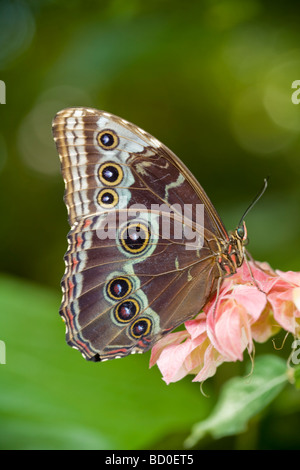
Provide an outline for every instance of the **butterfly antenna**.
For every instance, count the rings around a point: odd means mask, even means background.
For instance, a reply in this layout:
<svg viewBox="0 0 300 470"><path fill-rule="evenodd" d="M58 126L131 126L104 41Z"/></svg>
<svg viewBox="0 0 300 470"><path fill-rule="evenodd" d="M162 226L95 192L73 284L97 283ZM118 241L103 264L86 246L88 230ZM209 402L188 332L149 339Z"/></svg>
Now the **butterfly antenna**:
<svg viewBox="0 0 300 470"><path fill-rule="evenodd" d="M242 226L243 224L244 219L248 213L252 208L258 201L262 196L266 190L268 185L268 181L269 177L265 177L267 178L264 178L264 182L263 186L244 213L238 225L238 227Z"/></svg>

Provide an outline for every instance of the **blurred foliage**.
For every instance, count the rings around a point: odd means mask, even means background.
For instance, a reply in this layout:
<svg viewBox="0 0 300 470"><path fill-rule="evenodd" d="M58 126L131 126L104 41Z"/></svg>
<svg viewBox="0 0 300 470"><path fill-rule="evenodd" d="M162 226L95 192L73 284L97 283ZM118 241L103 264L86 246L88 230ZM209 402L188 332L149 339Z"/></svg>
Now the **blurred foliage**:
<svg viewBox="0 0 300 470"><path fill-rule="evenodd" d="M51 133L51 121L57 111L68 106L90 106L117 114L147 130L173 150L188 166L204 187L229 229L234 228L265 177L270 176L268 191L247 217L250 250L255 259L268 261L274 268L299 270L300 203L300 107L291 102L292 82L300 78L299 5L289 0L282 3L259 0L209 0L185 2L166 0L147 2L140 0L75 0L71 2L54 0L1 0L0 5L0 79L6 83L6 105L0 105L0 170L2 229L0 233L1 293L1 338L7 345L7 364L0 366L1 448L175 448L181 446L193 423L208 415L220 388L227 378L242 372L240 364L223 365L209 385L211 399L204 398L196 385L187 381L167 387L162 383L157 370L147 371L148 355L100 364L88 364L64 343L64 329L57 314L60 294L59 282L64 269L63 254L66 249L67 217L62 199L64 186ZM266 410L252 421L247 432L217 441L204 440L201 446L231 448L298 448L299 400L291 386L286 388ZM275 354L270 341L263 349ZM280 354L287 357L290 351L287 344ZM45 287L32 286L31 281ZM26 279L13 280L10 276Z"/></svg>
<svg viewBox="0 0 300 470"><path fill-rule="evenodd" d="M236 377L226 382L221 391L217 405L209 417L193 426L191 435L187 438L186 443L188 447L194 446L206 433L210 433L213 437L218 438L230 435L239 434L247 429L248 421L267 406L279 393L288 381L288 375L285 361L281 358L269 355L257 357L254 370L248 373L248 377Z"/></svg>

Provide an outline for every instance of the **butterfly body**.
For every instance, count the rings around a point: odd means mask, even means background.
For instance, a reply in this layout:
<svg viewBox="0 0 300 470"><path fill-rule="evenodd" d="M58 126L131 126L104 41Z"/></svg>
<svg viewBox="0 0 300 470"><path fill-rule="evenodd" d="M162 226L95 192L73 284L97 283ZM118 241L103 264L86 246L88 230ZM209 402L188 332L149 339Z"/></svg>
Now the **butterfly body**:
<svg viewBox="0 0 300 470"><path fill-rule="evenodd" d="M66 337L68 344L80 350L85 358L95 361L125 356L131 353L147 351L164 335L197 314L216 291L219 283L226 276L234 273L244 260L243 243L245 233L235 232L229 236L215 209L201 186L187 168L168 148L142 129L116 116L90 108L68 108L58 113L53 122L53 133L59 155L66 188L65 197L71 229L68 235L69 247L65 256L66 271L62 280L63 299L60 312L66 324Z"/></svg>

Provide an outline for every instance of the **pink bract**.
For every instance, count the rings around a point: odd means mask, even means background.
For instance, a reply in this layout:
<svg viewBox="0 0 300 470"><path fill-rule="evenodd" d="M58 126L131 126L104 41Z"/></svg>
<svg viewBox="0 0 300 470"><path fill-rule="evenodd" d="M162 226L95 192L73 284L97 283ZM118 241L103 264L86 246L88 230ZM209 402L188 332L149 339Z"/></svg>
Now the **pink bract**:
<svg viewBox="0 0 300 470"><path fill-rule="evenodd" d="M300 325L300 273L291 271L287 272L275 271L266 263L250 261L244 263L234 275L224 280L219 293L218 299L214 296L195 319L185 322L185 330L168 334L153 347L150 362L150 367L156 363L160 370L166 383L174 382L179 380L188 374L196 375L193 380L201 382L214 375L218 366L224 362L242 361L244 351L253 352L253 341L265 342L282 328L294 334L298 334Z"/></svg>

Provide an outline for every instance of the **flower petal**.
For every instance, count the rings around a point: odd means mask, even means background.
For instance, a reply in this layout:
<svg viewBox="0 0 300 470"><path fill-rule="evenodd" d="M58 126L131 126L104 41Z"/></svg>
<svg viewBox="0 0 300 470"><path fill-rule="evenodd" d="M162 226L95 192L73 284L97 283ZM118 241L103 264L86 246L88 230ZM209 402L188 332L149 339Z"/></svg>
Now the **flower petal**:
<svg viewBox="0 0 300 470"><path fill-rule="evenodd" d="M262 343L266 341L271 337L277 334L281 328L279 324L275 321L270 303L267 303L266 307L259 317L256 322L251 325L251 330L253 339L258 342Z"/></svg>
<svg viewBox="0 0 300 470"><path fill-rule="evenodd" d="M185 361L187 357L195 348L201 344L204 338L198 338L198 340L192 340L188 338L183 343L179 344L172 344L168 346L161 352L160 356L157 361L157 364L163 376L163 380L168 384L175 381L179 380L189 373L189 371L185 365Z"/></svg>
<svg viewBox="0 0 300 470"><path fill-rule="evenodd" d="M295 335L299 325L297 320L300 316L300 313L297 309L295 304L292 298L292 289L288 290L278 291L269 294L268 299L273 308L274 316L275 320L287 331L291 332Z"/></svg>
<svg viewBox="0 0 300 470"><path fill-rule="evenodd" d="M293 296L292 294L293 301L296 306L297 309L300 313L300 287L298 287L293 289Z"/></svg>
<svg viewBox="0 0 300 470"><path fill-rule="evenodd" d="M266 295L262 292L258 290L256 286L241 285L237 285L233 290L232 294L232 298L234 298L238 304L243 305L247 312L251 317L251 321L256 321L265 307L267 302Z"/></svg>
<svg viewBox="0 0 300 470"><path fill-rule="evenodd" d="M250 328L247 316L247 312L245 308L232 299L228 299L220 304L216 318L212 319L212 315L209 315L208 320L208 334L214 347L224 356L230 360L234 361L238 360L242 360L244 350L249 342L252 348L252 344Z"/></svg>
<svg viewBox="0 0 300 470"><path fill-rule="evenodd" d="M161 338L154 346L151 351L151 356L149 365L150 369L154 364L156 364L161 354L164 349L170 345L175 344L175 345L179 344L189 337L189 335L187 331L183 330L178 332L171 333Z"/></svg>
<svg viewBox="0 0 300 470"><path fill-rule="evenodd" d="M298 286L300 287L300 273L291 271L283 272L279 270L276 270L276 273L285 281L289 284L291 285Z"/></svg>
<svg viewBox="0 0 300 470"><path fill-rule="evenodd" d="M190 320L185 322L185 327L192 339L194 339L206 332L206 314L204 313L200 313L194 320Z"/></svg>
<svg viewBox="0 0 300 470"><path fill-rule="evenodd" d="M205 351L204 357L203 366L199 372L192 381L195 382L202 382L215 374L217 367L224 362L228 361L228 359L224 358L213 346L212 344L209 344Z"/></svg>

